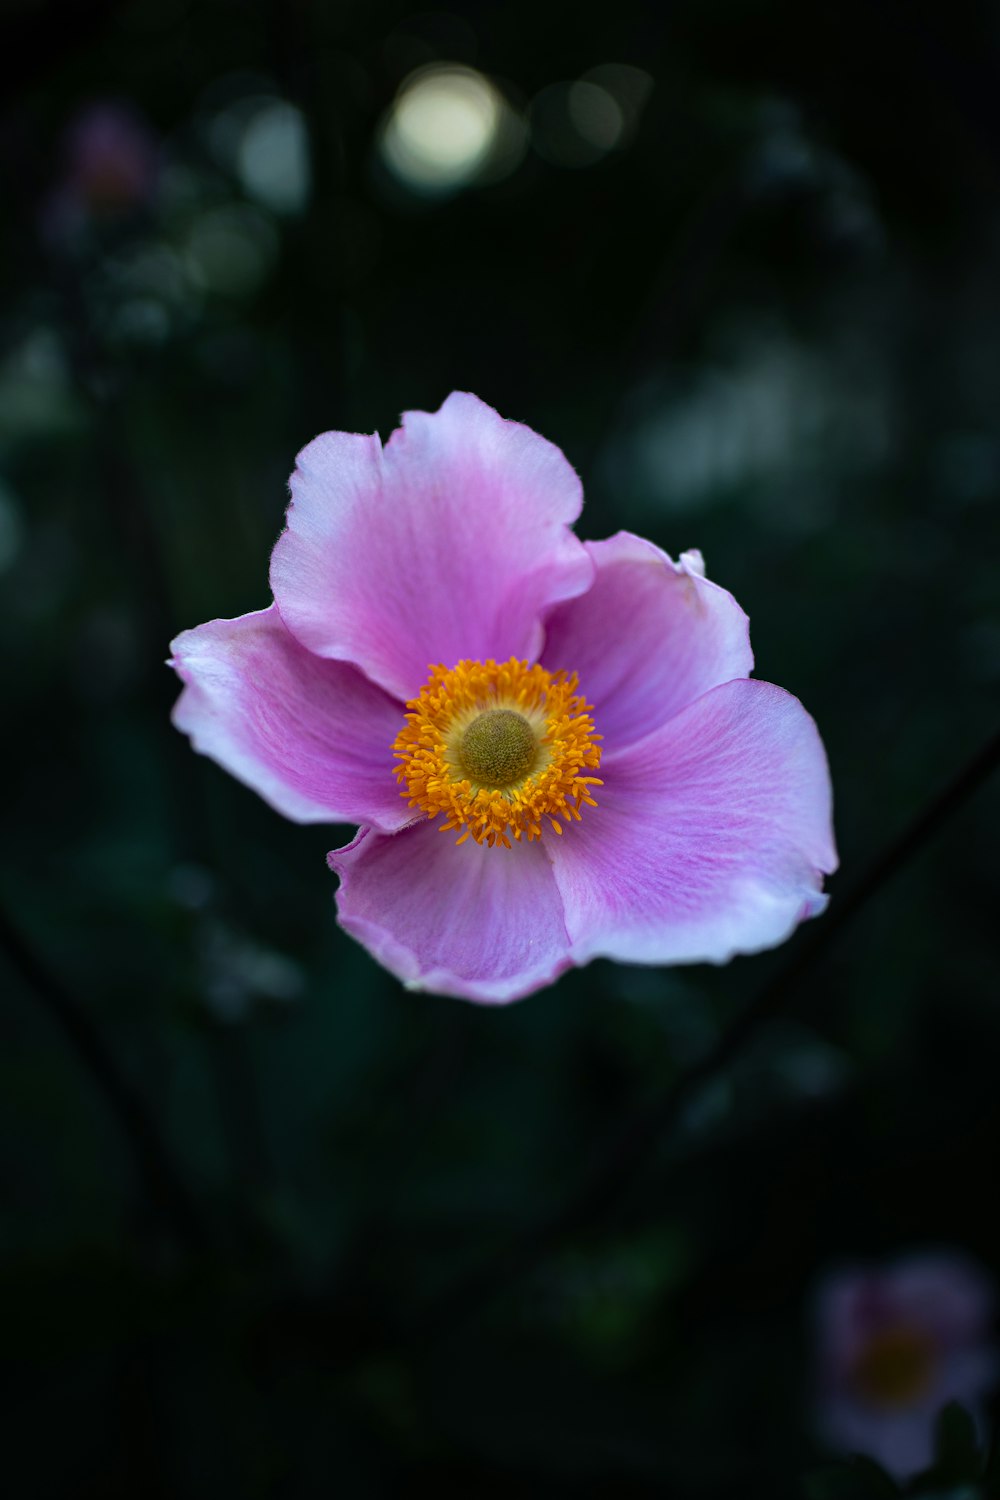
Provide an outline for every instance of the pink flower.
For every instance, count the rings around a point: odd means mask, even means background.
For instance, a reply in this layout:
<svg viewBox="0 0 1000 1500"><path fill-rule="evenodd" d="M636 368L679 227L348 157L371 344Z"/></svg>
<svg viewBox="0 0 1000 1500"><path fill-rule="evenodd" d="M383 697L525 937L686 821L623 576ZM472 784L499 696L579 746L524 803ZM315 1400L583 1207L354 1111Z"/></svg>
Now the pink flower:
<svg viewBox="0 0 1000 1500"><path fill-rule="evenodd" d="M44 206L41 225L47 238L55 243L79 235L90 221L117 219L147 205L154 196L161 170L161 151L153 133L136 111L128 104L108 100L94 102L83 109L67 129L63 144L65 166L62 178Z"/></svg>
<svg viewBox="0 0 1000 1500"><path fill-rule="evenodd" d="M599 955L648 964L725 960L780 943L801 920L823 910L822 873L835 869L828 767L816 727L795 698L770 684L752 681L747 618L728 592L706 580L698 552L675 561L628 532L582 544L570 530L583 505L579 480L559 450L524 426L504 420L471 394L454 393L436 414L411 412L383 450L378 437L328 432L299 454L286 526L271 560L272 607L184 632L173 644L173 664L186 684L173 718L194 744L296 821L360 823L356 838L332 854L341 924L408 986L495 1004L519 998Z"/></svg>
<svg viewBox="0 0 1000 1500"><path fill-rule="evenodd" d="M832 1449L870 1456L901 1480L928 1467L932 1460L935 1421L943 1406L956 1400L982 1419L982 1401L997 1376L996 1352L989 1341L993 1290L980 1269L956 1253L943 1253L903 1259L882 1269L848 1268L830 1276L820 1290L816 1308L818 1377L817 1426Z"/></svg>
<svg viewBox="0 0 1000 1500"><path fill-rule="evenodd" d="M101 102L91 106L78 117L69 135L69 175L81 194L95 208L124 206L143 201L150 196L158 174L158 148L148 127L129 106L112 102Z"/></svg>

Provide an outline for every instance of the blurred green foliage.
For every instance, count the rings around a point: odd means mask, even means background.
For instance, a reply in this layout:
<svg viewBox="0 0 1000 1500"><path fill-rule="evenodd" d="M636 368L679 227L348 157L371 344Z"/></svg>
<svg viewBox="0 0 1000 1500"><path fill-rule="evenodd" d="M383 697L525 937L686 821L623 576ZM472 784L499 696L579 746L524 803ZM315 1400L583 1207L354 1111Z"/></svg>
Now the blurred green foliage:
<svg viewBox="0 0 1000 1500"><path fill-rule="evenodd" d="M759 675L793 690L817 717L831 756L843 866L832 901L993 731L1000 674L997 12L968 0L808 7L777 0L601 6L471 3L419 15L393 4L146 0L81 7L25 0L9 7L0 149L6 183L0 250L0 648L3 664L5 825L0 892L13 924L154 1121L200 1228L193 1230L15 950L1 960L4 1358L15 1381L3 1462L14 1496L398 1496L424 1479L442 1495L753 1497L883 1493L815 1478L829 1461L811 1433L810 1293L829 1265L925 1245L959 1245L995 1272L1000 1260L994 1185L1000 1118L996 937L997 787L988 785L864 912L727 1072L694 1096L652 1157L625 1166L618 1196L448 1319L458 1289L560 1209L634 1113L698 1057L788 958L777 952L716 970L642 971L600 963L505 1011L405 993L336 928L325 855L342 833L287 824L168 728L176 684L162 663L177 629L261 606L295 451L321 429L391 431L402 408L435 408L451 388L467 388L561 444L586 484L585 537L630 527L676 553L695 545L751 615ZM434 62L458 63L494 81L522 134L496 170L434 195L392 176L378 144L401 84ZM58 210L72 121L103 99L129 102L156 140L156 180L129 208ZM571 129L574 79L615 99L607 64L628 65L614 148Z"/></svg>

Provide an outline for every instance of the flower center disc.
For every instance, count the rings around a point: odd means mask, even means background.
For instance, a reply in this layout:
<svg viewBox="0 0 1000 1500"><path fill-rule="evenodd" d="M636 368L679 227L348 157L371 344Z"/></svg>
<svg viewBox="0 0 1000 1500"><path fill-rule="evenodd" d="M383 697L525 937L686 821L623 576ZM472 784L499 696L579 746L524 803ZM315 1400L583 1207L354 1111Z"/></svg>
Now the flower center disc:
<svg viewBox="0 0 1000 1500"><path fill-rule="evenodd" d="M860 1356L854 1368L854 1377L860 1393L872 1403L886 1407L908 1406L922 1396L930 1382L933 1366L933 1351L928 1338L919 1331L900 1326L888 1328L874 1335Z"/></svg>
<svg viewBox="0 0 1000 1500"><path fill-rule="evenodd" d="M522 779L533 768L538 756L539 744L528 720L516 711L506 708L494 708L479 714L467 727L461 737L459 755L461 763L472 782L503 789Z"/></svg>
<svg viewBox="0 0 1000 1500"><path fill-rule="evenodd" d="M419 697L409 702L406 722L393 746L401 794L430 818L444 815L441 830L462 829L459 845L471 836L479 843L510 848L512 842L540 838L545 817L556 834L562 834L562 821L580 820L582 806L596 807L590 788L602 783L589 772L599 767L601 754L589 707L577 690L577 678L514 659L504 663L463 660L451 669L435 666Z"/></svg>

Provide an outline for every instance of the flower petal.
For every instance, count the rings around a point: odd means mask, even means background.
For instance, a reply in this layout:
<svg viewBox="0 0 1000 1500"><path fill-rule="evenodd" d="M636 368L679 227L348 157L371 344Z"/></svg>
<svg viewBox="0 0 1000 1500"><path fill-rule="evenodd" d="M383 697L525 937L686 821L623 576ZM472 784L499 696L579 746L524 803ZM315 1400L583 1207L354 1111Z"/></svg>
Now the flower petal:
<svg viewBox="0 0 1000 1500"><path fill-rule="evenodd" d="M814 723L796 699L773 685L744 679L714 688L645 739L601 764L605 785L597 790L598 805L549 847L577 963L601 955L642 963L726 961L737 952L753 952L780 943L799 921L824 909L820 874L837 868L831 825L831 792L825 755Z"/></svg>
<svg viewBox="0 0 1000 1500"><path fill-rule="evenodd" d="M403 721L403 708L351 666L314 657L294 639L273 607L235 619L213 621L179 635L172 645L172 664L186 685L172 715L175 726L190 736L195 750L209 756L265 798L275 809L298 822L369 822L391 832L412 820L394 777L393 742Z"/></svg>
<svg viewBox="0 0 1000 1500"><path fill-rule="evenodd" d="M862 1454L873 1459L897 1479L905 1480L928 1466L933 1456L934 1422L940 1408L931 1409L923 1404L898 1410L873 1408L856 1399L841 1395L823 1402L817 1412L817 1424L820 1434L831 1449L850 1455Z"/></svg>
<svg viewBox="0 0 1000 1500"><path fill-rule="evenodd" d="M354 663L379 684L405 700L416 696L433 664L453 665L463 658L535 658L543 640L539 616L546 607L587 589L594 573L590 558L568 528L580 513L582 498L579 479L558 448L522 425L505 420L471 394L453 393L436 414L409 412L383 452L377 438L331 432L316 439L299 454L285 530L272 555L271 578L275 598L288 627L313 653Z"/></svg>
<svg viewBox="0 0 1000 1500"><path fill-rule="evenodd" d="M329 863L339 876L338 909L340 924L408 987L490 1003L506 1003L551 982L570 965L569 944L551 866L540 842L516 844L509 850L469 842L456 846L454 831L443 833L437 823L425 820L390 838L363 829L351 844L330 854Z"/></svg>
<svg viewBox="0 0 1000 1500"><path fill-rule="evenodd" d="M995 1297L992 1285L982 1268L960 1253L948 1250L912 1255L894 1263L891 1276L884 1275L884 1294L903 1322L928 1329L943 1348L985 1337L991 1324Z"/></svg>
<svg viewBox="0 0 1000 1500"><path fill-rule="evenodd" d="M662 725L672 715L716 685L749 675L753 665L747 616L727 591L705 579L700 554L688 552L676 563L654 545L625 531L606 540L584 543L596 566L595 582L588 592L555 608L547 621L542 663L551 670L562 669L579 674L580 690L594 707L596 727L604 737L605 754L626 746Z"/></svg>

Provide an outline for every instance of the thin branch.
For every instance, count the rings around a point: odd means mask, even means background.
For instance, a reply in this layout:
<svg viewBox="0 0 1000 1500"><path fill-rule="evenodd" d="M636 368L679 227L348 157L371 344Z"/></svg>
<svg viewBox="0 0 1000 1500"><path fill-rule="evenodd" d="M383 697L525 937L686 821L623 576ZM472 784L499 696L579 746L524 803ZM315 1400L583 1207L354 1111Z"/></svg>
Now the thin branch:
<svg viewBox="0 0 1000 1500"><path fill-rule="evenodd" d="M798 946L791 959L732 1022L703 1057L623 1126L603 1156L573 1196L554 1214L531 1228L433 1306L417 1331L421 1339L447 1339L544 1260L558 1244L596 1220L619 1197L671 1127L691 1096L730 1064L761 1025L779 1013L791 993L878 892L901 871L1000 765L1000 736L999 732L871 863L855 884L834 902L829 913Z"/></svg>
<svg viewBox="0 0 1000 1500"><path fill-rule="evenodd" d="M106 1047L91 1018L33 950L5 913L0 909L0 944L12 965L60 1027L120 1126L130 1147L140 1174L179 1238L191 1251L203 1252L209 1247L209 1236L202 1215L177 1170L150 1114Z"/></svg>

